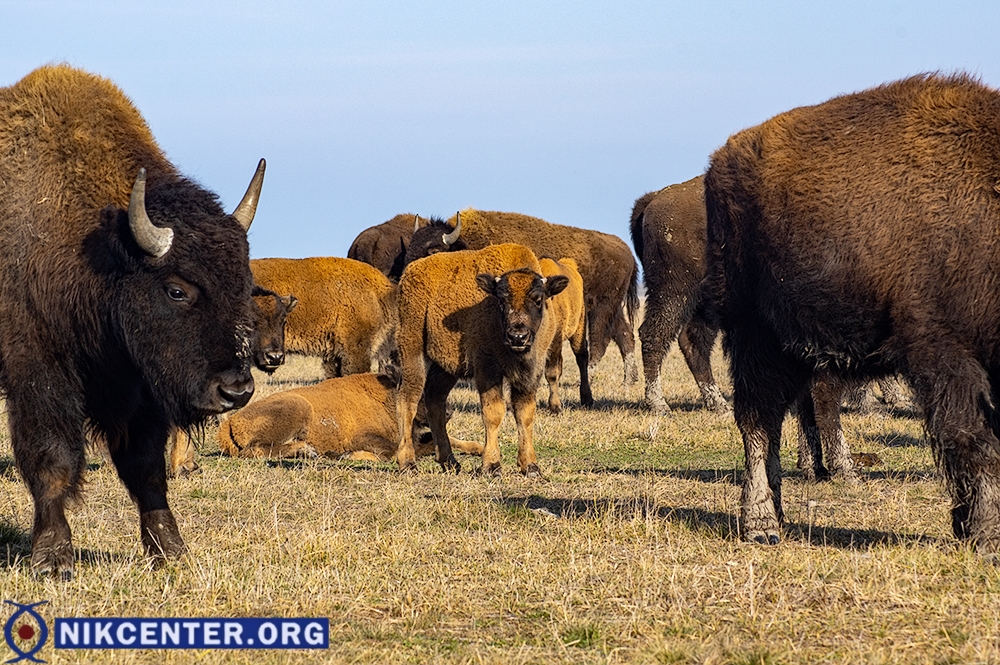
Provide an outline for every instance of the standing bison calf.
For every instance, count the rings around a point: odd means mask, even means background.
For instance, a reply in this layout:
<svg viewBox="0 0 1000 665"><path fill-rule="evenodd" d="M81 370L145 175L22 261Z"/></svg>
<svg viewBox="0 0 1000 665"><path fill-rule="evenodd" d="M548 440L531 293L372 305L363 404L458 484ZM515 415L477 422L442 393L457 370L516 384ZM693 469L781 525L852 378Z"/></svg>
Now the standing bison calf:
<svg viewBox="0 0 1000 665"><path fill-rule="evenodd" d="M386 461L394 458L399 440L396 411L397 394L396 377L367 373L326 380L318 384L276 393L250 404L223 423L218 434L219 447L224 454L247 458L266 457L270 458L324 455L374 461ZM419 409L412 425L411 437L420 444L415 447L417 456L434 455L435 445L426 429L426 422ZM482 444L452 439L451 444L454 449L471 454L482 454Z"/></svg>
<svg viewBox="0 0 1000 665"><path fill-rule="evenodd" d="M367 372L387 364L393 349L397 317L396 306L397 288L386 276L370 265L350 259L330 257L316 257L303 259L254 259L249 262L256 284L279 293L293 293L299 298L299 307L288 316L285 343L287 352L321 357L327 378Z"/></svg>
<svg viewBox="0 0 1000 665"><path fill-rule="evenodd" d="M521 471L528 476L540 476L532 439L536 392L556 328L548 300L566 288L569 280L563 274L544 279L537 258L527 247L503 243L475 251L443 252L415 261L406 268L400 282L400 327L398 336L403 378L398 403L400 442L396 458L401 469L416 467L411 427L420 397L424 395L429 426L437 447L437 461L445 470L461 470L452 452L446 428L446 398L459 378L473 376L480 398L486 435L481 472L500 473L499 428L506 411L503 392L504 381L508 382L518 433L518 460Z"/></svg>
<svg viewBox="0 0 1000 665"><path fill-rule="evenodd" d="M734 135L713 156L705 181L708 234L708 273L731 365L734 388L734 413L744 441L746 461L741 524L744 538L764 543L778 543L782 518L779 449L782 419L791 404L804 395L817 372L850 379L884 376L899 371L908 380L923 410L934 453L951 495L953 533L987 551L1000 550L1000 336L1000 279L1000 93L966 76L923 75L792 111Z"/></svg>
<svg viewBox="0 0 1000 665"><path fill-rule="evenodd" d="M539 262L543 276L547 278L562 274L569 280L566 288L551 299L551 311L556 324L556 329L546 362L545 376L549 386L548 408L553 413L561 413L561 403L558 384L562 374L563 354L563 342L569 340L571 348L575 356L580 375L580 403L584 406L592 406L594 402L589 380L589 345L588 330L582 278L573 259L564 257L558 261L548 258L540 258Z"/></svg>

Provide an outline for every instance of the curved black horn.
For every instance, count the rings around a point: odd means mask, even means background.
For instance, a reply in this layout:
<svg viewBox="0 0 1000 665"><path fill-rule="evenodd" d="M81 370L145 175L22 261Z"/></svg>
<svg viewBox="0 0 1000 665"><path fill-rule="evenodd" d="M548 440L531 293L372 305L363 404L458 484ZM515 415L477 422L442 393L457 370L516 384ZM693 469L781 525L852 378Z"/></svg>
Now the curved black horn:
<svg viewBox="0 0 1000 665"><path fill-rule="evenodd" d="M248 231L254 218L263 181L266 165L266 161L262 158L259 162L255 173L243 198L232 214L244 230Z"/></svg>
<svg viewBox="0 0 1000 665"><path fill-rule="evenodd" d="M173 230L169 228L163 228L153 225L145 209L145 189L146 173L145 169L141 168L132 189L128 211L130 229L134 239L141 249L149 255L155 258L163 257L171 248L173 236Z"/></svg>
<svg viewBox="0 0 1000 665"><path fill-rule="evenodd" d="M443 243L447 246L451 245L460 237L462 223L461 222L460 212L456 212L456 225L453 231L447 234L443 234L442 239Z"/></svg>

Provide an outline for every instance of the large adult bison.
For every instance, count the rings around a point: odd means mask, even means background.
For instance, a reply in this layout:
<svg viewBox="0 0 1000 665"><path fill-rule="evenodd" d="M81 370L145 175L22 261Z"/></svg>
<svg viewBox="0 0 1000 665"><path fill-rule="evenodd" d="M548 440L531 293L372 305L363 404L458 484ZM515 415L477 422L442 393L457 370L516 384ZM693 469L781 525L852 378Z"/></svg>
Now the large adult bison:
<svg viewBox="0 0 1000 665"><path fill-rule="evenodd" d="M420 223L419 216L409 213L397 215L384 223L370 227L362 231L352 243L346 257L371 265L395 282L399 281L403 270L406 251L413 233Z"/></svg>
<svg viewBox="0 0 1000 665"><path fill-rule="evenodd" d="M275 292L296 294L299 303L297 308L289 314L285 334L285 348L288 352L321 357L326 378L370 372L375 364L380 368L387 365L395 348L395 335L398 319L396 304L398 287L371 265L354 260L336 257L313 257L302 259L255 259L249 262L256 283Z"/></svg>
<svg viewBox="0 0 1000 665"><path fill-rule="evenodd" d="M417 261L408 266L401 281L399 305L400 327L398 335L402 374L398 403L400 443L395 457L402 470L416 467L412 425L421 395L425 399L428 422L437 448L437 460L444 470L461 470L454 456L446 427L446 400L450 391L461 377L473 377L480 397L486 437L481 472L500 473L499 427L505 414L504 383L508 384L518 433L518 463L523 474L540 477L532 437L536 392L557 327L548 300L565 289L569 281L565 274L544 278L536 256L525 246L504 243L479 250L441 253Z"/></svg>
<svg viewBox="0 0 1000 665"><path fill-rule="evenodd" d="M149 556L176 556L185 548L166 499L164 447L169 426L192 427L213 415L246 404L254 389L250 371L249 306L252 283L246 233L254 215L263 177L263 160L243 199L231 215L225 213L215 195L183 177L163 155L138 111L112 82L66 66L46 66L0 92L0 241L5 249L0 258L0 385L5 393L15 460L34 501L31 562L36 570L71 578L75 559L64 505L81 494L87 430L106 440L116 470L139 508L141 540Z"/></svg>
<svg viewBox="0 0 1000 665"><path fill-rule="evenodd" d="M997 409L1000 371L1000 277L1000 93L966 76L922 75L782 114L731 137L713 156L705 181L708 233L708 271L733 375L735 418L743 436L746 457L741 526L746 540L778 543L781 520L779 443L782 418L819 371L846 378L878 377L900 370L923 407L934 454L951 494L953 533L987 551L1000 549L1000 419Z"/></svg>
<svg viewBox="0 0 1000 665"><path fill-rule="evenodd" d="M638 381L638 370L634 355L634 337L631 323L639 305L637 290L638 266L627 244L615 236L595 231L555 224L537 218L515 213L469 210L456 214L456 225L452 226L440 220L433 220L414 233L407 250L405 263L436 252L466 249L481 249L491 244L514 243L529 247L536 255L557 258L567 257L575 260L584 283L590 340L589 361L592 369L599 362L612 339L620 348L624 363L626 384Z"/></svg>
<svg viewBox="0 0 1000 665"><path fill-rule="evenodd" d="M715 380L710 363L711 351L719 329L706 318L701 286L705 273L706 230L703 177L699 176L642 196L634 204L630 224L630 235L642 266L646 293L645 312L639 331L645 380L646 403L655 412L663 414L671 411L664 398L660 375L663 359L675 338L707 406L712 411L727 411L729 407Z"/></svg>

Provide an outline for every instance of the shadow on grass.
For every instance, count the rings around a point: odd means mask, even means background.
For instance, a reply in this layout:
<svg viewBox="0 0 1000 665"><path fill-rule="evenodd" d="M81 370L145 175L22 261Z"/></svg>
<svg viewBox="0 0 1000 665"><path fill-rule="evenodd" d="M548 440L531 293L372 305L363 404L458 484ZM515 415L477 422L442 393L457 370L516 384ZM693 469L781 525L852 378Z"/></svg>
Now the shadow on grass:
<svg viewBox="0 0 1000 665"><path fill-rule="evenodd" d="M726 483L738 486L743 484L744 471L740 469L671 469L653 468L595 467L587 470L591 473L628 475L637 477L649 475L710 483ZM868 471L860 469L858 473L862 482L872 480L890 480L904 482L913 482L937 480L941 477L936 472L914 471ZM799 469L784 469L781 475L784 481L807 482Z"/></svg>
<svg viewBox="0 0 1000 665"><path fill-rule="evenodd" d="M31 546L30 532L4 519L0 519L0 570L19 568L26 570L30 568ZM124 555L86 549L76 549L76 561L81 564L92 565L103 563L121 562L129 558Z"/></svg>
<svg viewBox="0 0 1000 665"><path fill-rule="evenodd" d="M694 531L705 532L726 540L739 540L737 515L688 507L664 506L642 499L571 499L551 498L532 495L523 497L511 496L495 499L508 508L526 508L533 511L542 511L560 518L591 519L609 515L622 520L645 519L651 517L683 525ZM787 521L782 530L783 540L820 546L854 550L864 550L874 546L895 546L906 544L936 545L940 539L918 534L909 534L866 529L854 529L815 526Z"/></svg>

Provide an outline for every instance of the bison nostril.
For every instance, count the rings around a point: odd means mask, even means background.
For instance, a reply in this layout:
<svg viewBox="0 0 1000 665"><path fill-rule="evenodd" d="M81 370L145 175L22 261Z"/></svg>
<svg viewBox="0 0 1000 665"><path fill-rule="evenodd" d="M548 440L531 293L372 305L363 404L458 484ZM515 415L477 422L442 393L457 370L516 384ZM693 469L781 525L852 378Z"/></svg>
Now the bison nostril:
<svg viewBox="0 0 1000 665"><path fill-rule="evenodd" d="M266 358L269 364L274 365L279 365L283 363L284 359L284 353L266 353Z"/></svg>

